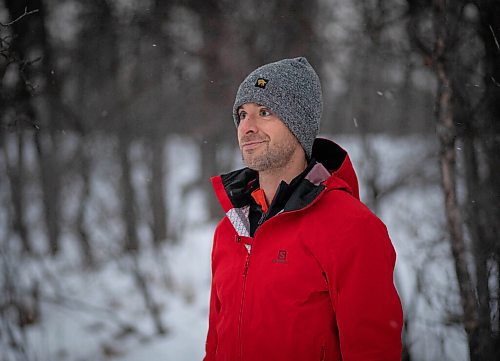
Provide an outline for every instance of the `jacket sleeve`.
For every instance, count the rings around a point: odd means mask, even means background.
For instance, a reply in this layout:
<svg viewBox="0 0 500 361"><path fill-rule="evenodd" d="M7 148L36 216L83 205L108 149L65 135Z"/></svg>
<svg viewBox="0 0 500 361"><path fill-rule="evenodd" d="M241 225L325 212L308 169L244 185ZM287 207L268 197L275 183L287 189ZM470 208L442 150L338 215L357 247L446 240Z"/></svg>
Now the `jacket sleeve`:
<svg viewBox="0 0 500 361"><path fill-rule="evenodd" d="M206 354L203 361L211 361L215 360L215 353L217 346L217 333L215 327L215 321L217 317L218 313L218 302L216 293L214 285L212 280L212 286L210 300L209 323L207 336L206 341Z"/></svg>
<svg viewBox="0 0 500 361"><path fill-rule="evenodd" d="M345 361L361 360L366 361L401 361L401 351L402 309L399 297L394 286L393 275L396 255L384 224L373 214L357 217L335 231L334 247L327 252L329 259L327 263L328 270L327 274L332 302L336 315L342 358Z"/></svg>
<svg viewBox="0 0 500 361"><path fill-rule="evenodd" d="M220 308L220 304L218 299L216 290L214 282L214 258L213 256L216 244L217 230L216 231L214 237L212 255L212 271L211 292L210 296L209 317L209 322L207 335L206 342L206 353L203 361L215 361L215 354L217 347L218 339L216 329L216 322Z"/></svg>

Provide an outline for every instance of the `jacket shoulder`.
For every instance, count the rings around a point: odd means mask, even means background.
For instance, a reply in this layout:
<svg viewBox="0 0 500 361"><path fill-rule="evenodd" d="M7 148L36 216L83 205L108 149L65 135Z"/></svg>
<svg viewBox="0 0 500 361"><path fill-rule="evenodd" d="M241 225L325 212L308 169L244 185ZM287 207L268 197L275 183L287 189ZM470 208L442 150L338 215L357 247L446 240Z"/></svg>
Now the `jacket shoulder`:
<svg viewBox="0 0 500 361"><path fill-rule="evenodd" d="M320 205L322 209L322 213L329 217L333 217L343 219L354 219L358 218L365 219L375 219L380 222L379 218L361 201L350 193L343 190L333 189L326 192Z"/></svg>
<svg viewBox="0 0 500 361"><path fill-rule="evenodd" d="M367 250L373 247L386 249L391 256L394 250L385 225L367 206L347 192L339 190L333 190L326 193L311 213L311 217L306 220L306 227L309 235L314 235L314 237L306 237L314 249L326 250L325 248L336 250L342 249L351 251L361 248Z"/></svg>

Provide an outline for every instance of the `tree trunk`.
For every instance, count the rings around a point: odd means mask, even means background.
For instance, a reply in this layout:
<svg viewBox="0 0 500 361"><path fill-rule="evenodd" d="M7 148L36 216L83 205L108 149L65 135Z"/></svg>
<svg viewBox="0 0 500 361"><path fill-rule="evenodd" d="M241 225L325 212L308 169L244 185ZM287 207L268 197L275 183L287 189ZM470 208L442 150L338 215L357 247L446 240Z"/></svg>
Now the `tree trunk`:
<svg viewBox="0 0 500 361"><path fill-rule="evenodd" d="M478 299L479 321L478 327L479 349L482 355L492 355L491 323L490 292L488 280L489 279L488 264L488 256L492 251L482 225L481 219L483 213L479 206L483 197L481 198L478 171L478 167L472 130L465 132L463 145L464 155L465 181L467 192L467 206L466 206L468 230L473 247L474 260L476 280L476 291Z"/></svg>
<svg viewBox="0 0 500 361"><path fill-rule="evenodd" d="M434 54L434 70L436 74L438 83L436 110L437 133L440 144L440 163L442 187L444 193L445 211L449 237L463 312L463 324L468 340L470 361L477 361L482 360L478 348L479 343L478 336L478 327L476 301L472 281L467 262L467 251L462 227L463 223L456 188L456 161L455 146L457 131L455 127L454 116L452 108L452 91L449 71L445 62L445 54L447 50L447 38L448 28L446 3L442 0L434 0L434 24L436 35Z"/></svg>
<svg viewBox="0 0 500 361"><path fill-rule="evenodd" d="M60 174L61 170L59 166L58 158L59 150L57 137L53 134L43 134L38 130L34 136L38 159L40 183L42 188L42 195L44 214L48 240L49 249L51 254L55 255L59 252L60 248L59 238L60 234L60 188L61 190Z"/></svg>
<svg viewBox="0 0 500 361"><path fill-rule="evenodd" d="M86 211L91 192L90 185L90 178L91 166L89 157L87 153L86 135L81 135L80 143L79 160L82 184L81 197L80 199L76 223L79 244L82 254L82 262L84 266L91 267L94 265L95 261L89 235L87 230L86 217Z"/></svg>
<svg viewBox="0 0 500 361"><path fill-rule="evenodd" d="M494 336L494 354L492 358L500 359L500 249L500 206L500 178L497 173L500 168L500 53L500 2L496 0L482 0L477 2L480 18L478 26L478 32L483 42L485 51L483 77L486 88L485 92L486 96L484 104L484 124L482 142L486 155L486 162L488 170L487 179L485 183L488 192L485 196L486 208L484 214L488 232L487 235L488 241L492 246L492 251L496 258L496 276L497 282L496 289L498 293L493 297L497 299L495 312L497 324L492 328L497 330Z"/></svg>
<svg viewBox="0 0 500 361"><path fill-rule="evenodd" d="M212 137L203 140L200 145L201 161L201 177L202 187L206 196L206 206L208 210L209 219L212 220L219 219L223 214L222 209L214 194L210 178L219 172L219 168L217 162L217 150L218 146L216 138Z"/></svg>
<svg viewBox="0 0 500 361"><path fill-rule="evenodd" d="M477 328L475 300L470 273L467 264L467 254L462 227L462 218L460 212L460 208L457 197L456 186L455 129L453 121L453 116L450 108L451 88L450 89L447 75L443 68L442 64L437 64L437 69L439 81L438 101L437 110L437 119L438 135L441 147L440 160L442 183L444 194L446 218L451 245L452 254L460 293L461 302L463 309L463 320L469 343L471 361L475 360L479 360L476 356L478 340L476 334Z"/></svg>
<svg viewBox="0 0 500 361"><path fill-rule="evenodd" d="M162 137L153 136L151 140L151 150L152 154L150 167L151 171L151 178L149 182L149 191L150 201L152 208L152 225L153 241L155 246L159 246L166 240L168 232L167 223L168 218L167 207L165 203L165 187L164 164L165 160L164 153L164 143Z"/></svg>
<svg viewBox="0 0 500 361"><path fill-rule="evenodd" d="M13 209L12 223L13 231L18 234L24 252L30 254L32 251L31 243L29 239L25 221L25 217L24 194L25 190L24 157L24 131L20 123L16 124L17 146L16 163L12 165L12 157L9 153L8 137L4 134L2 134L5 138L2 142L7 173L10 185L10 192Z"/></svg>
<svg viewBox="0 0 500 361"><path fill-rule="evenodd" d="M135 194L131 178L132 167L130 163L129 154L128 154L130 143L131 142L129 136L125 134L121 134L119 137L119 146L118 150L121 169L121 176L120 180L121 184L122 210L122 218L125 226L124 252L139 251L139 244L137 234L135 198Z"/></svg>

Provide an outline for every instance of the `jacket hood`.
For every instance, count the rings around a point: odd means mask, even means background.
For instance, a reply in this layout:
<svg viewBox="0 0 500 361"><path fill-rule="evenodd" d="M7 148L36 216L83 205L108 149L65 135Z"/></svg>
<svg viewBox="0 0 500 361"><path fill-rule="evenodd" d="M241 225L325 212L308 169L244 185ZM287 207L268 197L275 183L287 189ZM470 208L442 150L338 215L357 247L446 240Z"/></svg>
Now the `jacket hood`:
<svg viewBox="0 0 500 361"><path fill-rule="evenodd" d="M330 189L342 189L352 194L357 199L359 199L359 187L356 173L348 154L344 149L334 142L324 138L316 138L313 146L312 155L315 160L326 168L330 172L331 176L326 180L325 185Z"/></svg>
<svg viewBox="0 0 500 361"><path fill-rule="evenodd" d="M304 178L315 186L310 191L313 196L306 197L311 201L323 191L342 190L351 194L357 199L359 199L359 190L357 177L349 156L347 152L334 142L324 138L316 138L313 145L312 152L312 157L317 163ZM238 209L242 209L247 203L249 193L254 190L257 186L258 173L248 168L244 168L232 172L217 176L211 178L215 193L225 213Z"/></svg>

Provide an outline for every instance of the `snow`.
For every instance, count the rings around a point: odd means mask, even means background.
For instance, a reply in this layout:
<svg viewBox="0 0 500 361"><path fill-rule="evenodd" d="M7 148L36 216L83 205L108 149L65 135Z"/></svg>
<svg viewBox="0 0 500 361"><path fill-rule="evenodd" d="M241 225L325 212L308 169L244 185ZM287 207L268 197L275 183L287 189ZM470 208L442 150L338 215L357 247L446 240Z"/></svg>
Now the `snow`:
<svg viewBox="0 0 500 361"><path fill-rule="evenodd" d="M28 360L55 361L72 360L163 361L168 360L189 361L202 359L207 328L210 281L210 256L212 235L216 224L208 222L204 204L204 193L195 186L181 199L181 190L197 178L199 156L195 142L189 138L170 137L165 148L167 176L166 198L170 211L170 220L179 226L179 239L156 249L151 245L149 232L141 233L141 252L137 256L137 265L160 312L160 318L167 331L162 335L158 333L131 271L135 266L131 255L117 255L122 232L117 212L119 205L116 189L116 172L110 157L97 156L92 172L92 197L88 211L94 245L98 249L96 270L82 270L77 243L69 233L65 233L63 253L55 258L43 257L23 259L22 264L8 263L17 276L20 289L27 290L36 282L41 286L41 321L25 329ZM407 184L380 198L378 215L386 224L398 255L396 280L406 314L411 319L409 335L416 360L468 360L465 336L462 330L445 324L447 317L459 307L448 246L444 237L444 224L441 192L435 183L424 179L435 179L439 174L434 156L436 143L420 136L407 137L371 136L368 140L377 164L368 162L359 136L335 136L335 140L349 152L360 179L365 179L374 171L379 172L378 182L382 188L395 182L402 173L413 171L423 176L407 179ZM140 165L143 153L140 148L133 148L135 188L144 187L148 180L147 170ZM111 154L109 142L90 149L95 154ZM0 350L0 360L14 361L13 353ZM239 161L236 149L224 149L232 154L223 157ZM6 224L4 208L0 212L0 227ZM8 254L17 252L3 245L2 250ZM366 186L361 182L361 196L365 198ZM7 190L1 189L0 199L5 200ZM73 214L76 204L67 204ZM68 197L68 202L75 202L76 197ZM418 291L422 284L427 292ZM80 189L76 180L72 187ZM41 216L33 211L35 219Z"/></svg>
<svg viewBox="0 0 500 361"><path fill-rule="evenodd" d="M58 282L51 287L45 284L45 293L42 298L42 323L29 328L28 335L31 359L38 360L98 360L103 358L103 354L111 354L116 360L193 360L202 359L206 332L209 296L211 235L214 225L208 224L187 230L177 245L169 245L159 250L150 249L139 256L141 269L147 280L154 297L163 311L162 320L167 330L166 335L157 335L151 318L144 308L144 302L135 285L133 277L127 272L130 260L124 257L109 261L97 271L81 272L74 262L63 259L44 266L36 261L31 265L38 276L31 275L32 279L37 277L41 283Z"/></svg>

